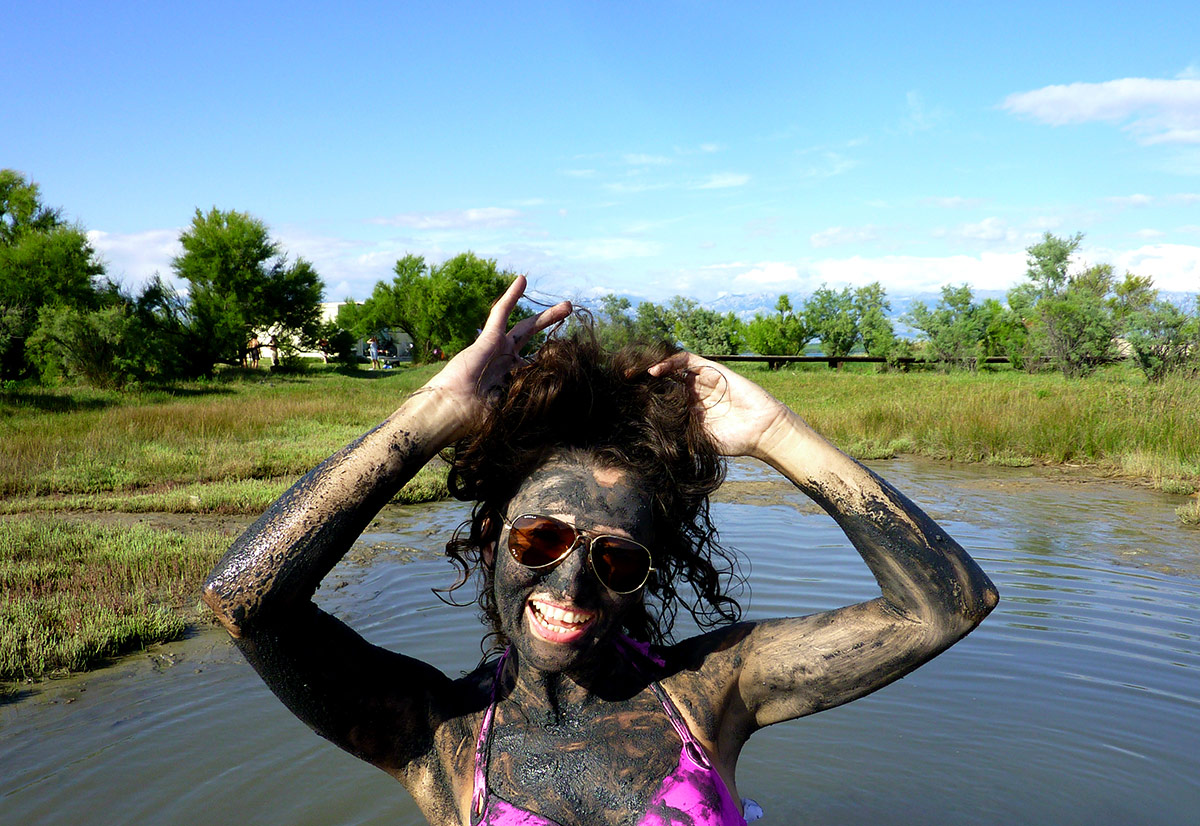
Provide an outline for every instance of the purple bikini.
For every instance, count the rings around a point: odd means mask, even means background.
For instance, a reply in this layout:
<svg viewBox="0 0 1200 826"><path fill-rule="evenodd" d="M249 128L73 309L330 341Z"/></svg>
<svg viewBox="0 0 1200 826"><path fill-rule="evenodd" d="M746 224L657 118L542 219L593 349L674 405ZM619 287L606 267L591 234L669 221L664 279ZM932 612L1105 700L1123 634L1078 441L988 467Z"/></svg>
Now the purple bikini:
<svg viewBox="0 0 1200 826"><path fill-rule="evenodd" d="M675 826L682 823L691 826L746 826L747 822L703 748L686 725L670 698L655 680L649 683L682 741L679 761L675 770L663 780L642 817L638 821L638 826ZM515 806L487 790L487 772L490 755L492 724L497 701L496 690L508 651L499 660L493 686L491 703L485 714L476 746L471 826L560 826L553 821ZM620 647L650 657L648 647L627 638L622 638ZM761 810L751 801L744 801L748 814L761 816Z"/></svg>

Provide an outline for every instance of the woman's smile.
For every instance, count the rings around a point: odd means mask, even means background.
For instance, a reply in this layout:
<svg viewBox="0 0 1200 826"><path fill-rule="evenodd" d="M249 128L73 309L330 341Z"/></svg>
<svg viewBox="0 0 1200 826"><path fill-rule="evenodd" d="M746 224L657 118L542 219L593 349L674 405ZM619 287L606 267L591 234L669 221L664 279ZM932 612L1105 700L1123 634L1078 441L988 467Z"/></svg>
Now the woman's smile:
<svg viewBox="0 0 1200 826"><path fill-rule="evenodd" d="M595 613L582 610L572 606L565 606L541 597L531 597L526 603L526 613L532 633L537 637L547 642L559 644L569 644L584 636L596 617Z"/></svg>

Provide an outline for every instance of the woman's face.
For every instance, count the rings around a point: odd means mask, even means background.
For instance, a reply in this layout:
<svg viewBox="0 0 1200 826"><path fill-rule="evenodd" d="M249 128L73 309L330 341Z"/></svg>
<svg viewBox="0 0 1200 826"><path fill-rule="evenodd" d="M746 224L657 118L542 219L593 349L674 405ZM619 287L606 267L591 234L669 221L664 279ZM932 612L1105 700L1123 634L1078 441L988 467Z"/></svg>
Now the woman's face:
<svg viewBox="0 0 1200 826"><path fill-rule="evenodd" d="M587 561L587 540L598 534L624 536L652 548L650 498L636 485L636 479L624 471L599 468L592 462L574 457L553 456L529 476L510 503L506 515L510 520L524 514L549 515L588 533L560 563L547 569L534 570L516 563L508 549L509 528L503 528L495 554L495 596L504 632L519 651L522 661L547 672L570 671L588 661L589 655L618 630L625 611L641 602L642 591L621 595L610 590L598 580Z"/></svg>

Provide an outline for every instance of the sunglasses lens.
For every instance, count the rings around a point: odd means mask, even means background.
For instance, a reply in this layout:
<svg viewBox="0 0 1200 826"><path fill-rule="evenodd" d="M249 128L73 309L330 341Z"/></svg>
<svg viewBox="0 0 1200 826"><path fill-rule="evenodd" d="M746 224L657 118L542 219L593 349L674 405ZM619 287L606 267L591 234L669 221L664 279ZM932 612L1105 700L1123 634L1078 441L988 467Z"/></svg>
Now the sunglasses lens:
<svg viewBox="0 0 1200 826"><path fill-rule="evenodd" d="M636 590L644 584L651 566L651 559L647 549L636 543L613 536L597 537L592 546L592 563L597 575L606 586L618 593L628 593Z"/></svg>
<svg viewBox="0 0 1200 826"><path fill-rule="evenodd" d="M520 564L534 568L544 567L553 563L562 557L565 551L573 545L576 535L572 527L551 517L525 515L519 517L512 521L509 539L509 547L514 557Z"/></svg>

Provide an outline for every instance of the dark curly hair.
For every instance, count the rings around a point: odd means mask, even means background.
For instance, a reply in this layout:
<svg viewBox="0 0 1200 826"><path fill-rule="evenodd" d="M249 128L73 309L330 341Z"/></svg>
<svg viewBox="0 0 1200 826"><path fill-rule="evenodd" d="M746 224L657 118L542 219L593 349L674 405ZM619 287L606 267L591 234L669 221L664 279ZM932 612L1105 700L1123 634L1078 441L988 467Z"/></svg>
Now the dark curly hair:
<svg viewBox="0 0 1200 826"><path fill-rule="evenodd" d="M722 546L710 517L709 498L725 479L725 462L692 410L682 375L651 376L646 370L679 350L666 342L637 342L612 351L602 347L586 325L561 338L551 338L530 361L515 368L480 430L455 445L448 483L453 496L476 503L472 516L446 545L446 555L461 568L460 578L446 593L464 585L474 568L481 572L477 600L482 618L492 629L485 639L485 653L507 646L493 592L494 565L486 564L480 549L498 538L502 527L499 517L524 480L554 452L583 452L602 466L624 470L633 475L652 500L655 569L645 587L645 599L627 615L622 630L634 639L659 644L669 641L679 604L683 604L702 628L740 620L741 606L727 591L743 584L735 552ZM686 597L678 592L686 582L693 594Z"/></svg>

